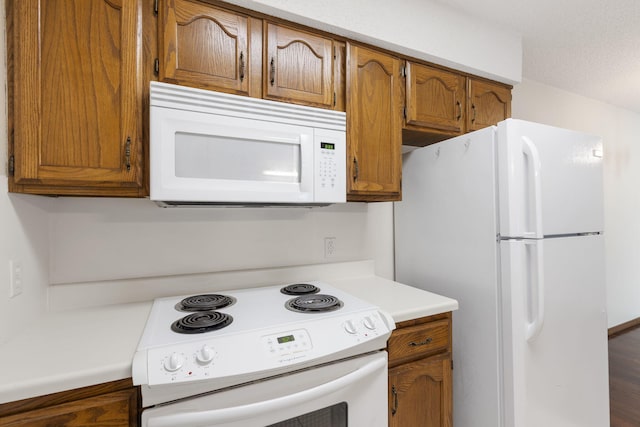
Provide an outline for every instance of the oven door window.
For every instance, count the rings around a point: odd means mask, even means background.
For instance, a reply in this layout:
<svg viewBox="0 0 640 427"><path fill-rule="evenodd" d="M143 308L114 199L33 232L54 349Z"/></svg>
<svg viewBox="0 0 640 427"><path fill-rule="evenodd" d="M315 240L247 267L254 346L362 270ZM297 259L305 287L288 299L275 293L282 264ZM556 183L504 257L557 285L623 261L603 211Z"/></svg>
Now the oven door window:
<svg viewBox="0 0 640 427"><path fill-rule="evenodd" d="M337 404L299 416L267 426L268 427L347 427L347 402L342 402Z"/></svg>

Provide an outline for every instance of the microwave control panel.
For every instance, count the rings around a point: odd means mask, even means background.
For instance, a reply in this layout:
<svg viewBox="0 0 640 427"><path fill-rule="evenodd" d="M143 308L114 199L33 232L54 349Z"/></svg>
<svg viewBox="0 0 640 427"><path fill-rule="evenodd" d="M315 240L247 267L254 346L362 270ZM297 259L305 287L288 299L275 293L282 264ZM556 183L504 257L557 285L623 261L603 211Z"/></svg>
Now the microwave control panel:
<svg viewBox="0 0 640 427"><path fill-rule="evenodd" d="M346 201L346 147L345 134L336 132L337 135L331 135L330 131L325 131L321 134L316 136L316 148L315 152L316 156L315 197L315 202L342 202Z"/></svg>
<svg viewBox="0 0 640 427"><path fill-rule="evenodd" d="M320 186L323 187L335 187L337 175L337 164L335 154L335 143L325 142L320 142L320 154L321 156L319 168Z"/></svg>

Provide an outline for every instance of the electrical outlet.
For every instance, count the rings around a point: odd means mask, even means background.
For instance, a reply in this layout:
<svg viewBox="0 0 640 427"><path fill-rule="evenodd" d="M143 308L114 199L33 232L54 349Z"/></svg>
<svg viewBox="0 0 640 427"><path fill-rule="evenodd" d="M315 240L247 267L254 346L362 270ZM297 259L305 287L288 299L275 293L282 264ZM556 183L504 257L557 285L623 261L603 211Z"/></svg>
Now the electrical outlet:
<svg viewBox="0 0 640 427"><path fill-rule="evenodd" d="M335 256L336 252L336 238L334 237L325 237L324 242L324 252L325 258L330 258Z"/></svg>
<svg viewBox="0 0 640 427"><path fill-rule="evenodd" d="M23 275L22 265L21 261L17 261L9 260L9 270L10 278L9 282L10 284L9 296L12 298L22 293L23 291L23 283L22 279Z"/></svg>

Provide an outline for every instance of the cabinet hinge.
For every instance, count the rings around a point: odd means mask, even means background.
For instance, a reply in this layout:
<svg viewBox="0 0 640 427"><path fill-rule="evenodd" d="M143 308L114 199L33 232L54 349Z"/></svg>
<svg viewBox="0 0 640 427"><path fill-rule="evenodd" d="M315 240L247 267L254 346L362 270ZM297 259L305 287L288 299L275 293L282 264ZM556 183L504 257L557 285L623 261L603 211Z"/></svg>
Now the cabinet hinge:
<svg viewBox="0 0 640 427"><path fill-rule="evenodd" d="M453 370L454 369L453 360L451 360L451 370Z"/></svg>
<svg viewBox="0 0 640 427"><path fill-rule="evenodd" d="M406 119L407 117L407 108L405 105L403 108L403 118Z"/></svg>
<svg viewBox="0 0 640 427"><path fill-rule="evenodd" d="M159 75L159 60L157 57L154 61L154 71L155 75Z"/></svg>
<svg viewBox="0 0 640 427"><path fill-rule="evenodd" d="M12 155L9 157L8 164L8 171L10 176L13 176L15 171L15 160L14 155Z"/></svg>
<svg viewBox="0 0 640 427"><path fill-rule="evenodd" d="M154 14L157 15L158 13L158 0L154 0Z"/></svg>
<svg viewBox="0 0 640 427"><path fill-rule="evenodd" d="M407 74L406 71L406 66L403 66L401 69L401 77L405 78Z"/></svg>
<svg viewBox="0 0 640 427"><path fill-rule="evenodd" d="M335 91L333 94L333 106L335 107L337 104L337 96Z"/></svg>
<svg viewBox="0 0 640 427"><path fill-rule="evenodd" d="M336 48L337 47L333 46L333 56L334 60L337 59Z"/></svg>

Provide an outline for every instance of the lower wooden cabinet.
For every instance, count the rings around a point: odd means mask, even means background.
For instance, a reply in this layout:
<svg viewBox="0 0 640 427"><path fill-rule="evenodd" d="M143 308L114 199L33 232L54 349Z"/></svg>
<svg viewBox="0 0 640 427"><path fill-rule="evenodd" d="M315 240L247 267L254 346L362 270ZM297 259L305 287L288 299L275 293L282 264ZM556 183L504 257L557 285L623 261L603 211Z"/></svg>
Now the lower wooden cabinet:
<svg viewBox="0 0 640 427"><path fill-rule="evenodd" d="M130 379L128 379L29 399L4 404L0 404L0 426L5 427L13 426L48 427L52 426L61 427L99 426L122 427L139 425L139 388L133 386Z"/></svg>
<svg viewBox="0 0 640 427"><path fill-rule="evenodd" d="M389 357L389 378L388 385L389 407L389 427L452 427L452 367L451 344L451 312L405 322L398 324L389 341L388 347Z"/></svg>

